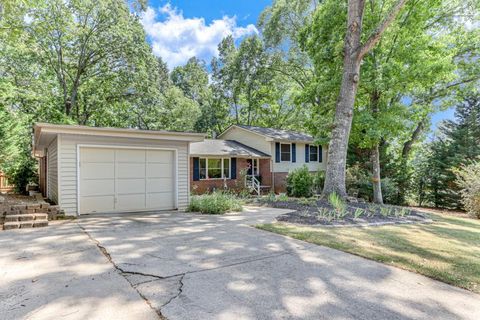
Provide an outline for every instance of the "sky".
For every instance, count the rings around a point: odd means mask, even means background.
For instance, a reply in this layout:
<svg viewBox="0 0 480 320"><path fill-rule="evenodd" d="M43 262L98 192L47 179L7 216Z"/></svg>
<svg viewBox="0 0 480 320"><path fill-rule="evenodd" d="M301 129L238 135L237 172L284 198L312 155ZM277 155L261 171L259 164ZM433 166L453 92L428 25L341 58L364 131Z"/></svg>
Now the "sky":
<svg viewBox="0 0 480 320"><path fill-rule="evenodd" d="M271 4L272 0L149 0L148 7L142 18L142 23L146 31L148 39L152 46L154 54L162 57L171 70L176 66L185 64L189 58L195 56L209 62L213 56L218 56L217 45L224 37L231 35L237 40L246 36L260 33L256 26L258 17L265 7ZM454 109L449 109L432 115L431 129L435 130L443 119L453 119Z"/></svg>
<svg viewBox="0 0 480 320"><path fill-rule="evenodd" d="M195 56L209 62L212 57L218 54L217 48L218 44L224 37L231 35L237 40L249 35L258 34L258 30L256 26L257 18L265 7L270 4L272 0L238 0L234 1L208 0L203 1L197 0L173 0L169 1L159 0L150 0L148 8L142 18L142 23L146 31L154 53L164 59L170 69L176 66L185 64L188 59Z"/></svg>

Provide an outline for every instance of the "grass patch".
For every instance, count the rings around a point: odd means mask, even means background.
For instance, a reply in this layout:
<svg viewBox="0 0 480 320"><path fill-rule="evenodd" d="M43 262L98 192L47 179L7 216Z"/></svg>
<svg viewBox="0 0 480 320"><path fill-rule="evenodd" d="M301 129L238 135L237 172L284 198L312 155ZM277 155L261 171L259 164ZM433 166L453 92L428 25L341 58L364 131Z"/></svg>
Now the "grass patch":
<svg viewBox="0 0 480 320"><path fill-rule="evenodd" d="M316 228L290 225L281 223L259 225L257 228L268 231L277 233L308 242L333 248L415 272L480 294L480 221L443 215L431 214L434 224L402 225L360 228Z"/></svg>
<svg viewBox="0 0 480 320"><path fill-rule="evenodd" d="M242 201L234 195L228 193L214 192L215 193L193 196L191 197L189 206L187 210L193 212L198 212L206 214L223 214L227 212L233 212L242 211Z"/></svg>

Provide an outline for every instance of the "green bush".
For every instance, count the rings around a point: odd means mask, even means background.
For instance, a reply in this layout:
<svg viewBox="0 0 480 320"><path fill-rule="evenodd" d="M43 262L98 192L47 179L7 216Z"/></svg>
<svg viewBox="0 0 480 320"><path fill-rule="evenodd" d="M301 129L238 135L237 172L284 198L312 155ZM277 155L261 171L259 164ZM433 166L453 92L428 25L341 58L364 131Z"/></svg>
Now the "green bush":
<svg viewBox="0 0 480 320"><path fill-rule="evenodd" d="M318 194L321 194L323 190L325 179L325 171L321 170L320 170L316 172L313 177L313 187L314 191Z"/></svg>
<svg viewBox="0 0 480 320"><path fill-rule="evenodd" d="M461 189L460 194L461 192L462 201L468 213L477 218L480 219L480 161L463 167L460 169L454 171L457 177L456 182Z"/></svg>
<svg viewBox="0 0 480 320"><path fill-rule="evenodd" d="M227 212L238 211L242 211L242 201L232 194L219 192L213 192L215 193L193 196L191 197L189 206L188 211L194 212L198 212L208 214L222 214Z"/></svg>
<svg viewBox="0 0 480 320"><path fill-rule="evenodd" d="M298 168L290 172L289 173L286 179L287 189L287 195L295 197L312 197L313 177L308 170L308 169L305 165L300 168Z"/></svg>
<svg viewBox="0 0 480 320"><path fill-rule="evenodd" d="M370 175L366 170L362 168L358 165L354 165L347 168L346 173L346 185L347 191L349 195L364 199L371 200L373 193L373 188Z"/></svg>

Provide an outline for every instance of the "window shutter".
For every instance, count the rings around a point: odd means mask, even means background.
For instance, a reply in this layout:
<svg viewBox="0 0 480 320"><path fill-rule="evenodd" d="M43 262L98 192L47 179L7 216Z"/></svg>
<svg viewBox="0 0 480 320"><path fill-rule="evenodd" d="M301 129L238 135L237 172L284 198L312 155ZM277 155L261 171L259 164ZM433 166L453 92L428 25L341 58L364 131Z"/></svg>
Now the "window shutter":
<svg viewBox="0 0 480 320"><path fill-rule="evenodd" d="M238 159L234 158L231 158L230 161L230 167L231 165L230 171L230 175L231 179L235 179L237 178L236 175L236 170L237 166L236 165L236 160Z"/></svg>
<svg viewBox="0 0 480 320"><path fill-rule="evenodd" d="M319 162L323 162L322 157L323 156L322 147L320 144L318 147L318 152L319 152L318 156L318 160Z"/></svg>
<svg viewBox="0 0 480 320"><path fill-rule="evenodd" d="M309 163L309 144L305 144L305 163Z"/></svg>
<svg viewBox="0 0 480 320"><path fill-rule="evenodd" d="M193 181L198 181L199 179L199 159L198 157L194 157L193 160Z"/></svg>
<svg viewBox="0 0 480 320"><path fill-rule="evenodd" d="M291 148L291 154L292 152L291 156L292 162L296 162L296 144L294 143L292 143Z"/></svg>
<svg viewBox="0 0 480 320"><path fill-rule="evenodd" d="M278 163L280 162L280 144L281 143L277 142L275 144L275 162Z"/></svg>

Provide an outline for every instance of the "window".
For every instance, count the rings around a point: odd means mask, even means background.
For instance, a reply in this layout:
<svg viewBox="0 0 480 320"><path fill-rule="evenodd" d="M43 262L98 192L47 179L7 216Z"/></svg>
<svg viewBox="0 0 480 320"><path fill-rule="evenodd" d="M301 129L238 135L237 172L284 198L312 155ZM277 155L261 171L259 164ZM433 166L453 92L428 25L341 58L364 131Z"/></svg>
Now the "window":
<svg viewBox="0 0 480 320"><path fill-rule="evenodd" d="M317 162L318 160L318 147L316 146L309 146L309 161L313 162Z"/></svg>
<svg viewBox="0 0 480 320"><path fill-rule="evenodd" d="M207 174L206 159L204 158L200 158L199 161L199 178L201 179L205 179L207 178Z"/></svg>
<svg viewBox="0 0 480 320"><path fill-rule="evenodd" d="M199 168L200 172L199 177L201 179L217 179L230 178L230 158L199 158Z"/></svg>
<svg viewBox="0 0 480 320"><path fill-rule="evenodd" d="M214 179L222 178L222 159L208 159L207 162L208 166L207 167L208 178L213 179Z"/></svg>
<svg viewBox="0 0 480 320"><path fill-rule="evenodd" d="M291 145L289 144L281 144L281 150L280 148L281 154L281 161L287 161L287 162L291 160Z"/></svg>

